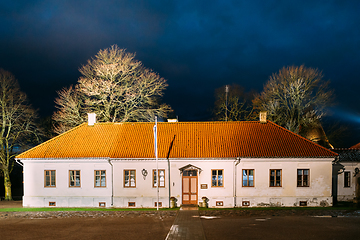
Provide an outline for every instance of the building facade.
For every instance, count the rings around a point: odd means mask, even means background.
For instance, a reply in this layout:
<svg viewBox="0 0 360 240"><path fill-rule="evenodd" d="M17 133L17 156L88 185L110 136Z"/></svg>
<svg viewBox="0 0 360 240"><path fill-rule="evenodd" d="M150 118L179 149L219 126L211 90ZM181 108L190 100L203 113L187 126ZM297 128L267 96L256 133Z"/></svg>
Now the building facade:
<svg viewBox="0 0 360 240"><path fill-rule="evenodd" d="M353 202L358 202L360 198L360 153L359 144L347 149L334 149L339 155L333 166L333 177L334 187L333 185L334 202L340 201Z"/></svg>
<svg viewBox="0 0 360 240"><path fill-rule="evenodd" d="M332 163L338 155L269 121L249 121L247 122L190 122L158 123L158 162L154 154L154 144L153 123L101 123L83 124L17 156L17 160L24 164L24 189L23 206L28 207L148 207L169 207L171 196L177 200L177 205L186 204L199 204L205 197L209 207L276 206L332 206Z"/></svg>

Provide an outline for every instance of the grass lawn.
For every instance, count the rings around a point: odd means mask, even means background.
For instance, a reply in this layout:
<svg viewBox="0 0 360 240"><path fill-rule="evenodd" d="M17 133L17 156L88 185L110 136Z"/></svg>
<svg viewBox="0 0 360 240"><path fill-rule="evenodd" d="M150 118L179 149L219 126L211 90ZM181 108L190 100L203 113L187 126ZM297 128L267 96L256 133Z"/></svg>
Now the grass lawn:
<svg viewBox="0 0 360 240"><path fill-rule="evenodd" d="M23 207L25 208L0 208L0 212L30 212L51 211L156 211L156 208L63 208L59 207L39 208L27 208ZM166 211L170 210L175 211L181 209L179 208L159 208L159 211Z"/></svg>

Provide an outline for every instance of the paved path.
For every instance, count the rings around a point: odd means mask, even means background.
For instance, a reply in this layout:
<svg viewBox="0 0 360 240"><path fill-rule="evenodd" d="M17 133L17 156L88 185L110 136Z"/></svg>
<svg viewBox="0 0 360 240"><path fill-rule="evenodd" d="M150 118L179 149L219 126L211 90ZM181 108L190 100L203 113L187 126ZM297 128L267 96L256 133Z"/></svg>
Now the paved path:
<svg viewBox="0 0 360 240"><path fill-rule="evenodd" d="M182 207L179 212L165 240L206 240L201 221L199 216L198 207Z"/></svg>

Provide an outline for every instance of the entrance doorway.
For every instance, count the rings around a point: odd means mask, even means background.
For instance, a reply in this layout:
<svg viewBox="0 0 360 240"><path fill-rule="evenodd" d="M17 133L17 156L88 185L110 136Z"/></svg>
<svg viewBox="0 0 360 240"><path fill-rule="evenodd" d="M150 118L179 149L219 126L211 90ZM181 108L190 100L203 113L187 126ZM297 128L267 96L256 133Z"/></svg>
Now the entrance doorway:
<svg viewBox="0 0 360 240"><path fill-rule="evenodd" d="M197 173L199 172L196 170L185 170L183 171L182 180L182 204L198 204L198 196L197 192L198 192L197 186L198 178Z"/></svg>

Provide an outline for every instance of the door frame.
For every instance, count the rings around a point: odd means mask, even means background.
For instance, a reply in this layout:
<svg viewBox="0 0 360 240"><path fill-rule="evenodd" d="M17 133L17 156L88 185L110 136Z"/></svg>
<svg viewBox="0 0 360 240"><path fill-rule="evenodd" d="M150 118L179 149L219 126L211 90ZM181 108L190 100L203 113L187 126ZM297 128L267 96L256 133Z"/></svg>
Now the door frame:
<svg viewBox="0 0 360 240"><path fill-rule="evenodd" d="M188 170L184 170L181 175L182 176L181 179L182 190L181 192L182 204L193 204L197 205L198 203L198 179L199 171L196 169L186 169ZM189 183L189 201L184 202L184 178L188 178L189 180L188 185ZM193 189L191 187L191 179L196 179L195 189L196 191L196 199L192 201L191 198L191 193ZM182 174L186 171L196 171L196 176L184 176L184 174Z"/></svg>

